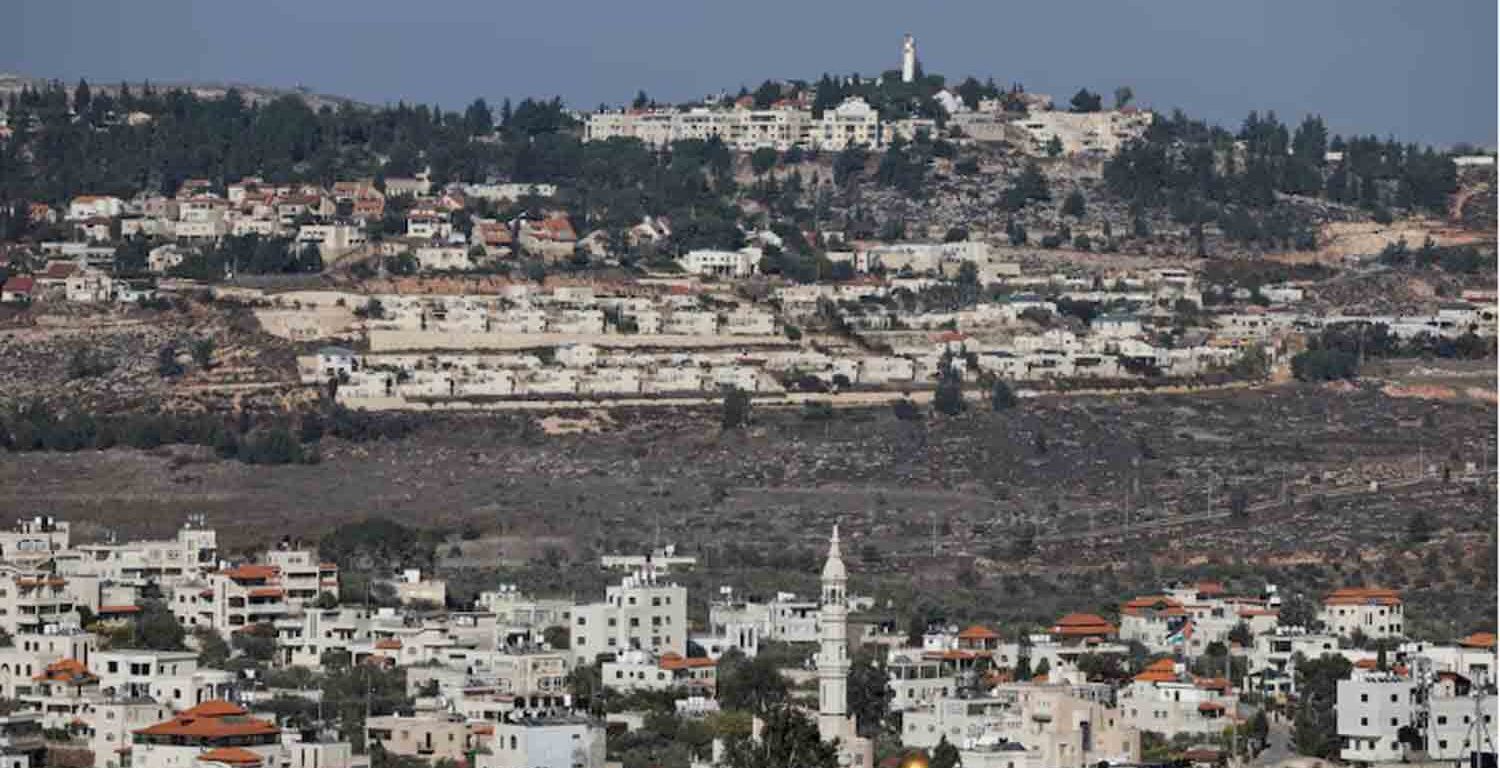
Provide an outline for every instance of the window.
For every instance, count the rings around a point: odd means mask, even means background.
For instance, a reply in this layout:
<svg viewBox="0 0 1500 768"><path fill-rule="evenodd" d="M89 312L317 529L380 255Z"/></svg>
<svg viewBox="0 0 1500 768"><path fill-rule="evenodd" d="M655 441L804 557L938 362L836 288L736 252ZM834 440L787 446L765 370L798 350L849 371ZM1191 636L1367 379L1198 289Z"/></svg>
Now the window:
<svg viewBox="0 0 1500 768"><path fill-rule="evenodd" d="M1360 701L1363 703L1367 703L1369 699L1369 694L1360 694Z"/></svg>

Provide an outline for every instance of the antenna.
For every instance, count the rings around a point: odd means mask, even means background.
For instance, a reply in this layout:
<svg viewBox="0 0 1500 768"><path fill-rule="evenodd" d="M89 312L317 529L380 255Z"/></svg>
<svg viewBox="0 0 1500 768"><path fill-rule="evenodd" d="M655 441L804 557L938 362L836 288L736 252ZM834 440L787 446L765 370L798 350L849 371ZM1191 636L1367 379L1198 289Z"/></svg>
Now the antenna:
<svg viewBox="0 0 1500 768"><path fill-rule="evenodd" d="M1478 671L1471 687L1470 695L1473 701L1474 708L1463 744L1468 753L1467 757L1462 750L1459 756L1459 764L1463 765L1466 756L1471 763L1482 765L1487 761L1473 759L1487 752L1492 755L1497 752L1494 740L1486 720L1488 716L1483 707L1489 685L1484 672Z"/></svg>

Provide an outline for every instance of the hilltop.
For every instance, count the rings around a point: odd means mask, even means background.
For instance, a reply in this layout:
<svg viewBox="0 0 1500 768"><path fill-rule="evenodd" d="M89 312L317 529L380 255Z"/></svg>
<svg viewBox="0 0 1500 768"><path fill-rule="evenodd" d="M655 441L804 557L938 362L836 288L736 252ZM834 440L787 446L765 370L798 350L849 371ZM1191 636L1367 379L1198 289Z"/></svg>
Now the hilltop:
<svg viewBox="0 0 1500 768"><path fill-rule="evenodd" d="M234 82L228 83L184 81L160 82L155 81L100 83L89 82L90 88L95 92L117 96L122 85L137 93L149 88L165 91L180 89L202 99L220 99L231 89L239 92L249 104L265 104L287 96L294 96L302 99L314 111L327 107L335 109L350 108L374 109L374 105L338 95L317 93L306 87L286 87ZM54 78L46 78L14 73L0 73L0 99L8 99L26 89L39 90L58 81Z"/></svg>

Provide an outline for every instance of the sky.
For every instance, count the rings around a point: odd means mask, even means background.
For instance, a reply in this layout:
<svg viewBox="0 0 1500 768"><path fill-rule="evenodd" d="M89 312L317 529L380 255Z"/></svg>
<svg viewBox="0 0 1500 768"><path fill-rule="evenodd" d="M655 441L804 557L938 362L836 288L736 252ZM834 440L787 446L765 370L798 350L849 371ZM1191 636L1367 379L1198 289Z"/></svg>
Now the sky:
<svg viewBox="0 0 1500 768"><path fill-rule="evenodd" d="M421 102L458 110L472 100L559 96L576 109L626 102L642 89L659 101L685 100L774 78L815 78L824 72L873 74L898 67L902 33L914 33L924 69L955 81L968 74L1053 95L1063 104L1080 86L1109 95L1118 85L1131 85L1140 105L1166 111L1178 106L1191 115L1236 128L1251 109L1273 110L1287 122L1320 113L1333 132L1370 134L1426 143L1495 145L1497 120L1497 0L1032 0L949 2L942 0L761 0L751 4L709 0L532 0L238 0L7 0L7 23L0 26L0 71L75 81L236 82L296 87L378 103Z"/></svg>

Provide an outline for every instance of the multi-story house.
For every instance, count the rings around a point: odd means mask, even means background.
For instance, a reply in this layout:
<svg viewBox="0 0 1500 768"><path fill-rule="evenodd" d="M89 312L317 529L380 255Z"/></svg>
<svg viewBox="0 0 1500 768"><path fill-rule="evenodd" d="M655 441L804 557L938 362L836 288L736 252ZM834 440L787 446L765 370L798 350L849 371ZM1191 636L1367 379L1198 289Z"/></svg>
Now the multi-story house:
<svg viewBox="0 0 1500 768"><path fill-rule="evenodd" d="M603 686L622 692L641 690L667 690L680 687L693 689L700 694L705 692L711 696L715 693L717 681L717 662L707 657L688 658L671 652L660 656L643 651L627 651L616 656L614 660L603 662L601 669Z"/></svg>
<svg viewBox="0 0 1500 768"><path fill-rule="evenodd" d="M338 566L333 563L320 561L315 552L309 550L275 549L264 554L264 563L278 569L280 584L284 589L287 602L294 607L301 607L308 603L314 602L326 592L336 599L339 595Z"/></svg>
<svg viewBox="0 0 1500 768"><path fill-rule="evenodd" d="M218 763L239 768L279 765L282 752L281 729L271 722L250 716L243 708L222 700L210 700L181 712L170 719L134 731L130 763L134 768L198 768L200 763Z"/></svg>
<svg viewBox="0 0 1500 768"><path fill-rule="evenodd" d="M1352 636L1357 632L1370 639L1402 636L1404 632L1404 617L1402 600L1399 593L1391 589L1359 587L1347 587L1336 590L1325 597L1319 619L1331 632L1346 637Z"/></svg>
<svg viewBox="0 0 1500 768"><path fill-rule="evenodd" d="M144 649L95 651L91 670L99 677L99 689L104 696L130 699L149 698L179 710L229 695L235 681L234 673L221 670L199 668L196 653L188 651L163 651Z"/></svg>
<svg viewBox="0 0 1500 768"><path fill-rule="evenodd" d="M601 768L605 767L605 728L600 721L579 714L544 714L536 716L514 718L496 724L486 746L476 759L476 768Z"/></svg>
<svg viewBox="0 0 1500 768"><path fill-rule="evenodd" d="M925 706L903 714L901 739L904 746L931 749L944 739L959 749L963 765L996 766L1075 766L1134 763L1140 760L1140 730L1128 724L1119 709L1111 705L1108 688L1096 685L1007 684L979 697L942 697Z"/></svg>
<svg viewBox="0 0 1500 768"><path fill-rule="evenodd" d="M475 727L461 718L430 715L391 715L367 718L365 726L367 744L379 743L390 754L415 757L431 760L447 759L457 761L466 759L475 746Z"/></svg>
<svg viewBox="0 0 1500 768"><path fill-rule="evenodd" d="M1170 659L1162 659L1151 664L1133 679L1132 683L1120 691L1120 709L1126 722L1143 731L1149 730L1162 733L1169 737L1182 733L1211 735L1221 732L1234 719L1239 697L1232 684L1226 678L1197 678L1185 673L1180 665Z"/></svg>

